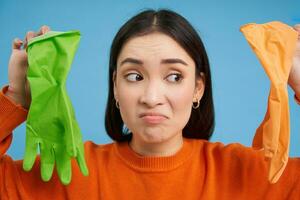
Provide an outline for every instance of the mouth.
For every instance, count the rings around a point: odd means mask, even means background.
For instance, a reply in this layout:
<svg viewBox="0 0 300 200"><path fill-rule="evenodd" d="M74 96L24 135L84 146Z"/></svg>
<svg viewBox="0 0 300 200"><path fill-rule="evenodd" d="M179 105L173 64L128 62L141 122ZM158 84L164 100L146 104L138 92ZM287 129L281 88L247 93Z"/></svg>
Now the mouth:
<svg viewBox="0 0 300 200"><path fill-rule="evenodd" d="M151 113L142 113L140 116L140 118L142 118L144 122L148 123L149 124L158 124L162 122L168 118L164 115L163 114L150 112Z"/></svg>

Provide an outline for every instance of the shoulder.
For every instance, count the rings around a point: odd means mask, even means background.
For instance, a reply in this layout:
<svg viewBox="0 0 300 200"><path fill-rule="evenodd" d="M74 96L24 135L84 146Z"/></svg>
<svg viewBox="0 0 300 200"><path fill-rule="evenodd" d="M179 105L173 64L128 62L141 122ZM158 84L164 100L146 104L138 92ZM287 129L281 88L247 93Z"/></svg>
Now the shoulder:
<svg viewBox="0 0 300 200"><path fill-rule="evenodd" d="M115 144L115 142L108 143L104 144L97 144L92 141L86 141L84 144L85 156L88 162L90 161L94 163L95 162L99 161L100 162L104 160L108 160L112 157L114 157L115 152L114 148Z"/></svg>
<svg viewBox="0 0 300 200"><path fill-rule="evenodd" d="M196 151L208 161L221 164L222 163L230 163L232 167L235 164L239 165L243 162L243 165L247 164L252 164L256 163L259 165L265 165L264 155L262 150L249 147L243 145L239 143L234 143L226 144L219 142L210 142L212 141L194 139L194 142L196 147Z"/></svg>
<svg viewBox="0 0 300 200"><path fill-rule="evenodd" d="M198 150L199 158L205 165L208 172L213 174L217 177L223 177L230 178L227 180L233 181L230 183L234 184L241 183L242 180L245 180L253 177L257 177L257 173L261 175L256 180L267 182L268 163L264 157L263 151L255 148L245 146L239 143L224 144L220 142L200 141L195 141Z"/></svg>
<svg viewBox="0 0 300 200"><path fill-rule="evenodd" d="M227 154L243 155L246 154L252 155L263 154L263 152L261 149L257 149L250 147L244 145L239 143L235 143L225 144L221 142L213 142L205 140L199 139L193 139L198 149L206 152L207 153L212 153L216 155L221 155L225 156Z"/></svg>
<svg viewBox="0 0 300 200"><path fill-rule="evenodd" d="M255 160L260 162L261 161L268 161L265 158L263 149L253 148L255 147L249 147L239 143L235 143L225 144L221 142L213 142L205 140L203 140L193 139L195 144L198 149L198 150L207 155L209 155L217 158L220 157L230 157L230 159L248 160L251 161ZM300 166L300 158L298 157L289 157L289 161L288 164L292 167L295 165Z"/></svg>
<svg viewBox="0 0 300 200"><path fill-rule="evenodd" d="M88 140L90 141L86 141L84 144L85 153L88 154L103 154L111 152L113 149L113 147L115 142L108 143L104 144L97 144L92 141Z"/></svg>

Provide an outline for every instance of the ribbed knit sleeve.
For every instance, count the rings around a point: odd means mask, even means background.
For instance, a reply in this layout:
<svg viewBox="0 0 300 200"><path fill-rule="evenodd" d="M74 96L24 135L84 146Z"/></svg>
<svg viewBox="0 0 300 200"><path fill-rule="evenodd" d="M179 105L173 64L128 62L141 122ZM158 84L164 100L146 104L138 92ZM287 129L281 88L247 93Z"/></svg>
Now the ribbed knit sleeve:
<svg viewBox="0 0 300 200"><path fill-rule="evenodd" d="M6 159L4 155L8 149L12 141L12 131L19 125L26 120L27 115L28 111L18 104L15 104L12 100L8 98L5 94L8 89L8 84L1 89L0 94L0 194L4 194L4 190L6 189L4 180L5 180L4 174L5 166L5 161Z"/></svg>
<svg viewBox="0 0 300 200"><path fill-rule="evenodd" d="M16 104L10 99L6 96L5 95L6 91L8 90L8 86L7 85L2 88L2 89L0 93L0 143L9 135L10 135L13 130L19 125L26 120L27 115L28 111L21 106L20 104ZM0 152L4 153L1 151L0 151ZM0 148L2 151L1 147Z"/></svg>

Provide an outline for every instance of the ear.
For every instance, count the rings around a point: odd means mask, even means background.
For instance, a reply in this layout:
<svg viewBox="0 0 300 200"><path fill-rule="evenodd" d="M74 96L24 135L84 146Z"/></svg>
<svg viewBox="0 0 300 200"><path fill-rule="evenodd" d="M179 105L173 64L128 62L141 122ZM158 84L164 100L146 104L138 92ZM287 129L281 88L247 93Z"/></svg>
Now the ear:
<svg viewBox="0 0 300 200"><path fill-rule="evenodd" d="M194 94L193 102L197 102L197 101L201 100L202 97L204 93L205 87L205 76L203 72L201 72L200 77L197 77L196 81L195 85L196 83Z"/></svg>
<svg viewBox="0 0 300 200"><path fill-rule="evenodd" d="M114 71L112 77L113 75L113 87L114 97L117 101L118 100L117 89L116 82L117 74L116 70Z"/></svg>

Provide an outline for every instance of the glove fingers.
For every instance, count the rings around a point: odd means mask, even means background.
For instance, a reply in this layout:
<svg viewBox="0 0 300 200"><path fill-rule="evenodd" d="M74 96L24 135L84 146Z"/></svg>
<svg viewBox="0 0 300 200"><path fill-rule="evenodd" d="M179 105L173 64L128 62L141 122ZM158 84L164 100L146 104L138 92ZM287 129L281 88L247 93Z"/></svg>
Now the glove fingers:
<svg viewBox="0 0 300 200"><path fill-rule="evenodd" d="M89 174L89 173L86 163L84 156L84 149L83 145L81 145L76 149L78 150L76 159L78 164L79 164L80 169L84 176L88 176Z"/></svg>
<svg viewBox="0 0 300 200"><path fill-rule="evenodd" d="M34 139L27 136L26 137L25 153L23 163L23 168L25 171L29 171L31 170L36 158L37 154L37 150L38 142ZM31 130L29 129L25 130L27 131L27 132Z"/></svg>
<svg viewBox="0 0 300 200"><path fill-rule="evenodd" d="M41 162L41 176L43 181L49 181L52 176L54 167L55 160L54 151L51 144L50 145L45 143L40 143L39 148L40 146Z"/></svg>
<svg viewBox="0 0 300 200"><path fill-rule="evenodd" d="M57 171L61 181L64 185L68 185L70 183L71 179L71 175L72 171L71 168L71 161L70 157L66 152L66 150L61 148L62 147L56 147L55 151L56 165Z"/></svg>
<svg viewBox="0 0 300 200"><path fill-rule="evenodd" d="M63 117L65 128L65 135L66 139L65 141L67 149L66 149L68 153L71 157L77 157L76 140L80 139L76 137L76 136L80 130L78 130L77 126L77 122L73 114L73 107L69 98L69 97L65 90L63 93L62 91L62 95L64 102L65 106L64 107L65 110L62 110L62 116L65 116Z"/></svg>

